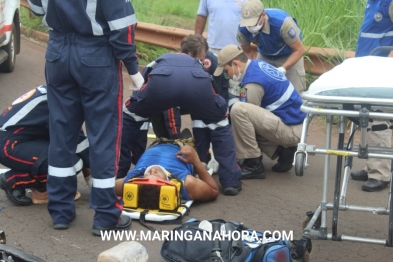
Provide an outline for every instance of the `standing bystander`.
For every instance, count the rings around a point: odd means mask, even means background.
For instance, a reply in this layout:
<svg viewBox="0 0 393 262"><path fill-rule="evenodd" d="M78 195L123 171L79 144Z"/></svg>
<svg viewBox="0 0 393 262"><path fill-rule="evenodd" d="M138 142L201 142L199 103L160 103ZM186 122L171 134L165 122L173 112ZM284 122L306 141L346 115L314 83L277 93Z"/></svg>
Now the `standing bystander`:
<svg viewBox="0 0 393 262"><path fill-rule="evenodd" d="M93 182L90 198L90 205L95 211L92 233L99 236L104 230L125 230L131 226L131 218L121 215L123 206L121 200L115 194L115 178L117 173L121 135L123 86L122 71L122 60L136 88L141 88L144 79L138 71L138 63L134 41L135 27L137 22L133 7L129 1L119 0L98 0L94 1L84 0L53 0L49 1L37 0L29 0L31 11L37 15L44 16L43 21L49 28L49 40L45 56L46 60L45 75L48 88L49 124L50 136L47 189L49 200L47 208L52 218L54 229L68 229L76 215L74 201L77 183L76 172L82 164L75 155L80 128L84 121L90 146L90 159Z"/></svg>
<svg viewBox="0 0 393 262"><path fill-rule="evenodd" d="M369 55L373 49L382 46L393 46L393 0L369 0L366 5L363 22L361 26L355 56L358 57ZM375 191L379 191L387 187L392 176L391 161L387 159L378 159L372 158L366 160L366 165L363 170L351 173L351 177L355 180L366 181L362 186L362 190L371 192ZM386 125L387 129L379 131L371 131L367 132L366 139L368 146L387 147L391 147L392 130L388 129L390 123L383 121L374 121L371 125ZM388 56L390 51L377 51L374 55L386 57Z"/></svg>
<svg viewBox="0 0 393 262"><path fill-rule="evenodd" d="M249 0L242 6L242 17L237 35L237 39L243 50L250 59L253 59L250 44L253 43L257 45L258 53L256 59L265 61L274 66L287 77L299 93L303 92L306 88L305 72L303 55L305 51L302 42L302 36L301 31L295 19L283 10L272 8L264 9L263 3L259 0Z"/></svg>

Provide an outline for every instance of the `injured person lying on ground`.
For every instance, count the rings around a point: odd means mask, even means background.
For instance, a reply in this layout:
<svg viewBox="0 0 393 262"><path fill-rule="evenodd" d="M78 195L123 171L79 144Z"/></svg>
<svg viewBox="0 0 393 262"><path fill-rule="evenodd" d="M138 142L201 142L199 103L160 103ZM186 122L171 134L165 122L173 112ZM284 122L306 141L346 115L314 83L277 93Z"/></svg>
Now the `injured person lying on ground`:
<svg viewBox="0 0 393 262"><path fill-rule="evenodd" d="M123 179L117 179L115 187L117 196L123 196L123 187L125 183L134 178L146 178L154 180L162 180L167 181L172 178L182 181L183 185L181 192L181 200L209 201L214 200L218 197L219 192L218 185L205 168L193 147L187 144L183 145L181 141L192 141L190 140L169 140L164 138L162 139L157 139L141 157L134 169L128 172L127 176ZM197 177L194 173L198 174Z"/></svg>

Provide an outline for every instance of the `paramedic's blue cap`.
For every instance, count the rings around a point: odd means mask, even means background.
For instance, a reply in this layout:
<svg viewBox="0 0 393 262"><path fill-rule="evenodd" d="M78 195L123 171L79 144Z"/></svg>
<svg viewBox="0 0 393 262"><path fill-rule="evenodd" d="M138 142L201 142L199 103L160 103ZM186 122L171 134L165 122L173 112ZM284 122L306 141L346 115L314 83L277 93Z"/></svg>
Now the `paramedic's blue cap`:
<svg viewBox="0 0 393 262"><path fill-rule="evenodd" d="M221 75L226 64L231 61L239 55L239 54L243 53L242 49L237 46L233 44L230 44L223 48L218 54L218 65L214 73L214 76L219 76Z"/></svg>
<svg viewBox="0 0 393 262"><path fill-rule="evenodd" d="M241 15L241 20L240 25L241 27L250 26L255 26L257 23L261 14L262 14L264 10L264 6L261 0L249 0L242 6Z"/></svg>
<svg viewBox="0 0 393 262"><path fill-rule="evenodd" d="M152 165L148 167L147 167L144 174L145 174L149 171L150 171L151 168L156 167L162 170L164 173L166 177L166 180L169 181L168 175L169 173L163 166L159 165Z"/></svg>
<svg viewBox="0 0 393 262"><path fill-rule="evenodd" d="M207 51L205 59L203 63L204 69L211 75L213 75L217 67L218 58L217 57L213 52L209 51Z"/></svg>

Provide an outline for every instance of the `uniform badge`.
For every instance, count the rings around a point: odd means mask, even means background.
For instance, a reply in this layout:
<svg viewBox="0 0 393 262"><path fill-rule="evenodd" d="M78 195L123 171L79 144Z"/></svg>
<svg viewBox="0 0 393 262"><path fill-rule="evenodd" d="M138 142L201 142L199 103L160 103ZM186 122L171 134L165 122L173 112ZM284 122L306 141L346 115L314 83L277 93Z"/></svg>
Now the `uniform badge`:
<svg viewBox="0 0 393 262"><path fill-rule="evenodd" d="M207 58L205 58L203 64L203 68L204 66L205 70L208 70L211 66L211 60Z"/></svg>
<svg viewBox="0 0 393 262"><path fill-rule="evenodd" d="M296 31L291 27L288 32L288 34L292 39L296 37Z"/></svg>
<svg viewBox="0 0 393 262"><path fill-rule="evenodd" d="M12 105L16 105L17 104L25 101L29 99L36 91L36 89L34 89L30 91L21 96L12 103Z"/></svg>
<svg viewBox="0 0 393 262"><path fill-rule="evenodd" d="M379 12L377 12L374 16L375 21L377 22L381 21L383 17L381 13Z"/></svg>
<svg viewBox="0 0 393 262"><path fill-rule="evenodd" d="M245 17L246 18L250 16L250 13L248 9L245 9L243 12L243 17Z"/></svg>
<svg viewBox="0 0 393 262"><path fill-rule="evenodd" d="M243 87L244 88L240 88L239 91L239 101L243 102L247 102L247 89Z"/></svg>

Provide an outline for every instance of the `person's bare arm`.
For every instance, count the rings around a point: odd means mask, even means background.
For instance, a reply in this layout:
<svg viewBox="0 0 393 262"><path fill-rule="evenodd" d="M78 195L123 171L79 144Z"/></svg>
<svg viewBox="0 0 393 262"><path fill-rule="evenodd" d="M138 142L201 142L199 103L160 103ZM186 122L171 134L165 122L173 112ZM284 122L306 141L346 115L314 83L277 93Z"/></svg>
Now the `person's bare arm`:
<svg viewBox="0 0 393 262"><path fill-rule="evenodd" d="M243 51L247 56L249 59L253 59L253 55L252 53L251 46L250 44L248 45L241 45L241 47Z"/></svg>
<svg viewBox="0 0 393 262"><path fill-rule="evenodd" d="M184 182L184 185L188 194L191 199L199 201L210 201L215 199L218 197L219 191L217 183L215 181L207 171L200 160L196 152L192 147L188 146L184 146L177 154L177 158L183 162L193 164L194 167L200 179L198 179L191 175L187 176Z"/></svg>
<svg viewBox="0 0 393 262"><path fill-rule="evenodd" d="M123 184L124 178L119 179L115 180L115 191L116 195L122 197L123 195Z"/></svg>
<svg viewBox="0 0 393 262"><path fill-rule="evenodd" d="M281 66L283 67L287 70L289 69L300 60L303 56L305 52L304 49L302 42L299 40L301 39L297 39L295 42L290 45L288 45L292 48L293 52L287 59L283 65Z"/></svg>
<svg viewBox="0 0 393 262"><path fill-rule="evenodd" d="M195 26L195 34L199 34L202 35L204 31L206 25L207 17L199 15L197 15Z"/></svg>
<svg viewBox="0 0 393 262"><path fill-rule="evenodd" d="M302 58L305 52L300 36L301 34L300 29L295 22L292 17L287 17L284 21L280 33L283 40L293 51L294 52L290 55L282 66L284 68L287 70L289 69Z"/></svg>

